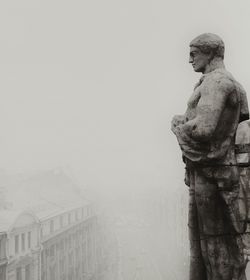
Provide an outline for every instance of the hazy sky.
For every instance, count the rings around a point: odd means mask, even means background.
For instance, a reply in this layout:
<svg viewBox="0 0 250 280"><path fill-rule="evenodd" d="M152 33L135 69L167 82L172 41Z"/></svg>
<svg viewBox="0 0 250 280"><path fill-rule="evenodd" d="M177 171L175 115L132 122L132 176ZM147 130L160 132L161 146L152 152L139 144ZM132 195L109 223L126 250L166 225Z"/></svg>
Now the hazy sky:
<svg viewBox="0 0 250 280"><path fill-rule="evenodd" d="M189 42L200 33L209 32L217 33L224 39L226 46L225 62L227 67L250 93L250 83L248 65L250 61L250 1L208 0L171 1L163 0L59 0L9 0L0 2L0 130L0 168L20 170L29 169L52 168L56 166L69 166L74 170L84 185L97 187L106 190L139 187L166 187L173 190L178 182L182 182L183 171L180 154L175 138L170 131L170 122L173 115L184 112L187 100L199 75L194 73L188 62Z"/></svg>

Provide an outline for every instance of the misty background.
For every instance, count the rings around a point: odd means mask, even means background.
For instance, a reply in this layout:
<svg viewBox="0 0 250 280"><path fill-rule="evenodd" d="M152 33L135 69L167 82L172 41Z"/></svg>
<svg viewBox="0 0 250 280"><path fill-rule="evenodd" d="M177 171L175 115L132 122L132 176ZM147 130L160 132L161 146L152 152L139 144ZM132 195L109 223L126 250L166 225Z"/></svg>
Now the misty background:
<svg viewBox="0 0 250 280"><path fill-rule="evenodd" d="M184 168L177 142L170 129L170 125L172 117L185 111L187 101L200 74L194 73L192 67L188 64L189 42L200 33L211 32L220 35L225 43L225 66L243 86L250 93L250 82L248 68L250 57L249 17L250 5L247 1L231 1L225 0L215 1L191 0L187 1L135 0L118 1L112 0L79 1L51 0L10 0L0 2L0 168L4 179L12 174L33 174L45 170L66 169L81 188L83 195L94 197L99 201L105 200L112 201L115 208L123 200L127 200L126 208L133 199L149 197L165 198L165 203L178 209L181 201L185 207L182 212L183 220L179 222L175 209L167 217L178 226L180 232L186 232L187 190L183 182ZM11 197L16 193L19 198L25 198L29 190L19 191L20 185L15 183L12 187Z"/></svg>

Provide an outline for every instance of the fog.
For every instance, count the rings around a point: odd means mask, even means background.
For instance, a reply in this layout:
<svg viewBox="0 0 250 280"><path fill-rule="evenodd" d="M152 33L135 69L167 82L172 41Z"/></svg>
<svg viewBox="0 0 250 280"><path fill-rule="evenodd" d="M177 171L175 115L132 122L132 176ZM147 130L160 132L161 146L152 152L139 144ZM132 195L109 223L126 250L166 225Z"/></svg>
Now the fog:
<svg viewBox="0 0 250 280"><path fill-rule="evenodd" d="M250 89L248 66L250 59L250 41L248 34L250 23L248 1L209 1L199 0L179 1L143 0L105 1L11 0L0 2L0 40L1 44L0 69L0 168L2 172L2 195L15 206L19 200L30 205L39 196L52 201L52 187L38 194L31 196L33 186L21 188L15 178L22 178L57 170L64 172L74 181L82 196L97 203L109 224L118 237L122 262L127 268L121 268L118 280L140 279L144 276L128 274L135 270L131 259L123 249L138 240L139 252L145 245L155 258L149 266L156 266L154 279L187 279L188 238L186 225L188 191L183 182L184 168L176 139L169 129L172 116L185 111L187 101L200 75L193 72L192 68L188 63L189 42L200 33L209 32L216 33L223 38L226 48L225 63L227 68L249 93ZM136 263L146 263L145 254L139 255ZM165 267L174 267L173 271L181 271L181 277ZM58 197L61 188L57 186L54 196ZM125 276L122 270L130 272ZM151 236L147 240L145 232ZM159 211L152 205L158 205ZM65 190L65 200L68 194Z"/></svg>

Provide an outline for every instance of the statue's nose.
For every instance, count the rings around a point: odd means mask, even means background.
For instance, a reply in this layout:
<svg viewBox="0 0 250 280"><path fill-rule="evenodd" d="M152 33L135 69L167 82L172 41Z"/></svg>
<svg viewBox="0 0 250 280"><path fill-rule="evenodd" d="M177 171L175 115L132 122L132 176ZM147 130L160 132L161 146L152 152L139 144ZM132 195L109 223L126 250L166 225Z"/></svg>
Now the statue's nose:
<svg viewBox="0 0 250 280"><path fill-rule="evenodd" d="M189 59L189 63L193 63L193 59L190 55Z"/></svg>

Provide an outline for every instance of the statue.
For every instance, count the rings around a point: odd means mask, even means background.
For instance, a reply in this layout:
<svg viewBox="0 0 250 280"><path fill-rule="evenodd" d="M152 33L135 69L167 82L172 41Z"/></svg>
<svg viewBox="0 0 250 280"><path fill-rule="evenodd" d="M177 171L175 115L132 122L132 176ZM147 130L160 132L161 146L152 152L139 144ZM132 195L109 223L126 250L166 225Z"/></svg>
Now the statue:
<svg viewBox="0 0 250 280"><path fill-rule="evenodd" d="M188 220L190 247L190 280L245 280L246 259L243 253L243 245L242 234L245 229L245 224L241 218L238 201L239 189L239 167L236 160L235 147L235 139L237 128L239 123L249 118L248 106L246 94L243 88L225 68L224 63L224 44L221 38L215 34L207 33L199 36L191 41L189 63L191 63L195 72L199 72L203 74L195 86L194 91L189 100L185 114L174 116L172 123L172 130L176 136L183 155L183 160L186 166L185 184L189 186L189 215Z"/></svg>

